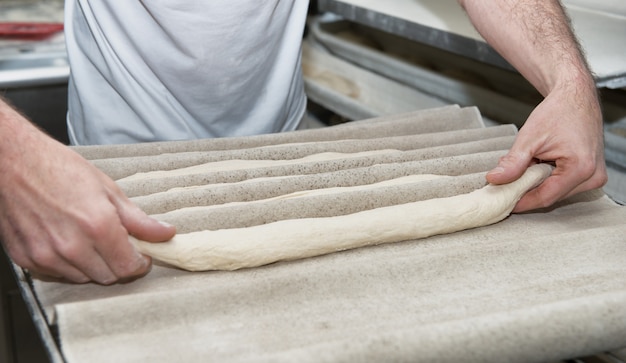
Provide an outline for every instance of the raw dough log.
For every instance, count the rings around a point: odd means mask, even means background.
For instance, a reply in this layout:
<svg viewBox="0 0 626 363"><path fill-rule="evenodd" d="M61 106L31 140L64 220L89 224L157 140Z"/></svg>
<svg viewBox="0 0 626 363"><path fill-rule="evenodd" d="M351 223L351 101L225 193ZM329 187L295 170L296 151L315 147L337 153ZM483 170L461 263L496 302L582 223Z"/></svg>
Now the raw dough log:
<svg viewBox="0 0 626 363"><path fill-rule="evenodd" d="M514 136L518 129L513 125L500 125L487 128L477 128L424 134L374 138L292 143L231 150L205 151L167 153L150 156L126 157L91 160L93 164L99 169L115 180L119 179L141 172L176 169L206 163L225 160L285 160L302 158L306 156L327 152L351 153L385 149L412 150L472 141L484 140L504 136Z"/></svg>
<svg viewBox="0 0 626 363"><path fill-rule="evenodd" d="M535 187L551 174L552 167L546 164L539 164L530 167L521 178L512 183L504 185L489 185L469 193L446 198L439 198L370 210L338 217L291 219L253 227L194 232L175 236L171 241L163 243L151 243L131 238L141 252L171 265L191 271L218 270L234 270L242 268L259 266L283 260L291 260L315 256L365 246L416 239L493 224L507 217L519 199L529 190Z"/></svg>
<svg viewBox="0 0 626 363"><path fill-rule="evenodd" d="M211 184L197 186L173 188L167 191L144 196L132 197L132 201L148 214L157 214L164 213L181 208L222 204L233 202L244 202L269 198L289 193L324 188L364 185L415 174L436 174L456 176L461 171L466 174L485 172L491 169L508 150L496 151L399 163L380 164L361 168L356 168L324 173L248 179L240 182ZM484 186L483 184L470 190L444 195L434 195L426 199L441 197L447 197L456 194L465 193ZM428 194L436 194L428 190ZM404 202L413 202L408 200Z"/></svg>
<svg viewBox="0 0 626 363"><path fill-rule="evenodd" d="M304 160L289 160L287 165L269 165L265 167L247 168L251 165L246 161L230 161L224 164L229 168L236 163L243 168L234 170L226 170L202 171L203 165L159 172L140 173L134 176L117 180L117 184L127 196L134 197L166 191L172 188L185 186L202 185L213 183L230 183L255 178L294 175L316 174L372 166L378 164L406 162L464 155L476 153L510 149L516 136L505 136L485 140L468 142L445 146L439 146L407 151L393 151L373 154L346 154L344 158L304 162ZM268 161L280 164L285 162L281 161Z"/></svg>
<svg viewBox="0 0 626 363"><path fill-rule="evenodd" d="M440 176L435 179L415 181L409 181L406 177L392 179L388 181L360 186L317 189L286 194L276 197L246 202L238 202L198 207L182 208L163 214L151 215L155 219L175 225L178 233L182 234L206 230L244 228L292 219L335 217L373 209L437 198L449 197L473 191L486 185L485 172L454 177L448 176ZM412 177L424 178L423 173Z"/></svg>

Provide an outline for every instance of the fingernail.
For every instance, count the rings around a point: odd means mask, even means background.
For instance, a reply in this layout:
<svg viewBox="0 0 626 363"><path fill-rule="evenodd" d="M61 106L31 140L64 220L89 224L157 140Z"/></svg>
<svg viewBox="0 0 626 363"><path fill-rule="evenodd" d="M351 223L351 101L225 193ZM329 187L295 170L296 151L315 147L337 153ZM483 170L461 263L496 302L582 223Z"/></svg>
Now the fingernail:
<svg viewBox="0 0 626 363"><path fill-rule="evenodd" d="M504 173L505 169L502 167L497 167L488 172L488 174L494 175L492 174L500 174Z"/></svg>
<svg viewBox="0 0 626 363"><path fill-rule="evenodd" d="M116 276L111 274L107 277L99 281L100 284L105 285L111 285L117 281L118 279Z"/></svg>
<svg viewBox="0 0 626 363"><path fill-rule="evenodd" d="M163 221L158 221L158 223L167 228L169 228L173 227L173 225L167 222Z"/></svg>
<svg viewBox="0 0 626 363"><path fill-rule="evenodd" d="M141 269L143 269L150 265L150 262L148 258L142 255L141 256L140 261Z"/></svg>

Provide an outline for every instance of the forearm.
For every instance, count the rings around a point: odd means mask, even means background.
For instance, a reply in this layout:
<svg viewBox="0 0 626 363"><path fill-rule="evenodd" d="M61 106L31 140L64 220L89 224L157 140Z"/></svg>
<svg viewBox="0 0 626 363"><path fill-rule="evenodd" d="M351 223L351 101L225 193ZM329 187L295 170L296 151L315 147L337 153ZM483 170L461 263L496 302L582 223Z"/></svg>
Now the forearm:
<svg viewBox="0 0 626 363"><path fill-rule="evenodd" d="M6 176L8 169L16 164L23 153L23 148L27 147L26 145L32 142L34 135L38 130L18 112L0 97L0 135L2 135L2 142L0 142L0 168L2 171L0 178Z"/></svg>
<svg viewBox="0 0 626 363"><path fill-rule="evenodd" d="M0 142L0 156L1 154L0 163L4 157L12 148L14 143L9 141L15 139L22 127L19 117L21 117L18 113L1 98L0 99L0 134L2 137L3 142Z"/></svg>
<svg viewBox="0 0 626 363"><path fill-rule="evenodd" d="M585 87L587 91L595 91L594 81L575 37L571 30L567 16L558 0L459 0L476 28L483 37L493 47L545 96L555 88L574 84L578 87Z"/></svg>
<svg viewBox="0 0 626 363"><path fill-rule="evenodd" d="M2 140L0 143L0 188L13 188L13 184L17 183L21 183L24 178L33 178L40 169L41 160L46 160L51 161L55 154L50 154L40 150L46 150L48 146L57 147L63 147L63 145L52 138L42 131L34 124L0 97L0 133Z"/></svg>
<svg viewBox="0 0 626 363"><path fill-rule="evenodd" d="M106 284L125 278L140 276L149 270L149 260L138 252L128 240L129 233L143 240L162 241L170 239L175 234L175 228L160 223L150 218L137 207L133 205L112 180L79 155L44 133L0 99L0 200L0 239L9 255L15 263L31 271L76 282L94 281Z"/></svg>
<svg viewBox="0 0 626 363"><path fill-rule="evenodd" d="M595 83L569 24L566 15L558 0L459 0L477 29L489 44L516 68L544 96L544 100L529 115L510 150L487 175L487 181L494 184L510 183L520 177L529 165L539 160L554 162L556 167L551 176L539 186L526 194L517 204L515 211L520 212L551 205L556 201L587 190L601 187L606 181L603 140L603 121Z"/></svg>

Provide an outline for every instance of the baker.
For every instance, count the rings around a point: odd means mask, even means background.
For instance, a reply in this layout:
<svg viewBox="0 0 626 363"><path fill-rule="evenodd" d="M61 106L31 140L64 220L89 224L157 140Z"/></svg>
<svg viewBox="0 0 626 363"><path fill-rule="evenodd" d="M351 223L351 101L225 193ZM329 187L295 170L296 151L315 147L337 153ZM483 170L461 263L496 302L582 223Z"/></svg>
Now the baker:
<svg viewBox="0 0 626 363"><path fill-rule="evenodd" d="M71 65L68 122L70 142L76 145L121 143L247 135L295 130L305 113L306 101L300 69L300 48L308 5L306 0L274 0L158 1L154 2L90 0L66 0L65 16L67 49ZM128 243L128 234L152 242L168 240L176 233L174 227L149 218L126 198L113 181L73 151L44 134L13 109L0 100L0 237L9 256L22 268L79 283L93 281L104 285L143 275L150 269L150 260ZM515 212L546 206L570 195L602 186L606 181L602 136L602 118L595 83L558 0L459 0L481 35L545 97L530 115L509 152L487 176L489 183L502 184L517 180L535 159L553 161L556 166L552 176L517 202Z"/></svg>

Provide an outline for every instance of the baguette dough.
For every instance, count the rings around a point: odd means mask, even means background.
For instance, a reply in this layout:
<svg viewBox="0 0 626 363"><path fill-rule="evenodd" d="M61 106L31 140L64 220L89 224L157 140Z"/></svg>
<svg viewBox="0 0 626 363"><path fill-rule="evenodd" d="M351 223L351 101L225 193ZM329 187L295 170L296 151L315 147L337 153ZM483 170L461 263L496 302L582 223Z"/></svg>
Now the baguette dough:
<svg viewBox="0 0 626 363"><path fill-rule="evenodd" d="M401 153L401 150L389 149L383 149L350 153L328 152L324 152L306 156L298 159L276 160L266 159L258 160L236 159L210 162L177 169L161 171L154 171L137 173L118 180L123 182L144 180L159 177L168 177L189 175L220 171L227 171L289 165L295 165L308 162L319 162L378 155L394 153Z"/></svg>
<svg viewBox="0 0 626 363"><path fill-rule="evenodd" d="M262 203L275 200L279 200L328 195L353 191L365 191L383 187L414 183L443 178L451 178L446 175L424 174L410 175L382 181L370 184L352 186L338 187L334 187L306 190L289 193L267 198L250 201L227 202L228 203L203 206L185 207L173 210L162 214L172 216L189 213L202 213L211 210L238 205L248 204ZM198 188L195 186L178 188L183 191L186 188ZM248 180L239 183L250 182Z"/></svg>
<svg viewBox="0 0 626 363"><path fill-rule="evenodd" d="M191 271L220 270L233 270L264 265L283 260L292 260L316 256L359 247L416 239L493 224L507 217L517 202L526 192L539 184L551 174L552 166L545 164L538 164L528 168L522 177L512 183L504 185L489 185L469 193L445 198L439 198L375 209L337 217L290 219L253 227L194 232L176 235L172 240L162 243L151 243L131 238L141 252L171 265Z"/></svg>

